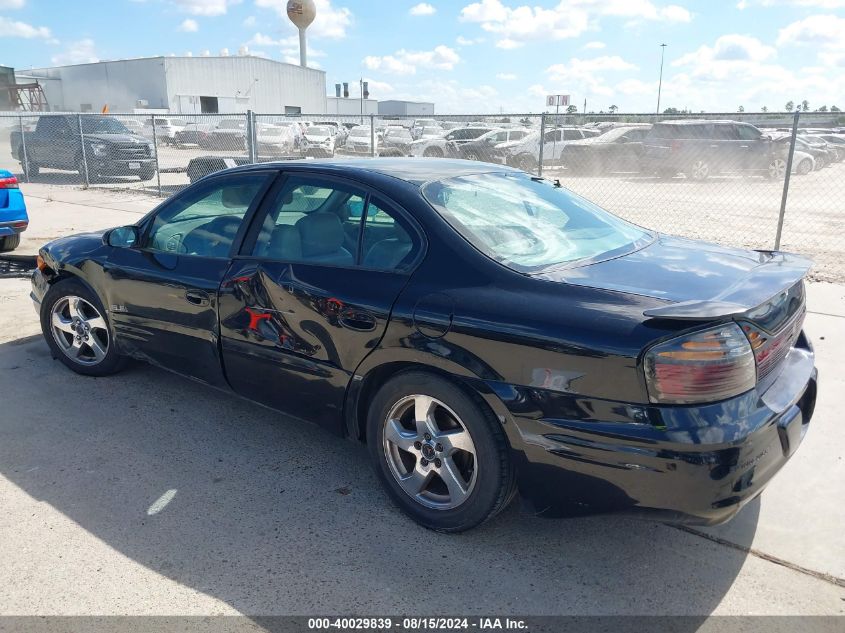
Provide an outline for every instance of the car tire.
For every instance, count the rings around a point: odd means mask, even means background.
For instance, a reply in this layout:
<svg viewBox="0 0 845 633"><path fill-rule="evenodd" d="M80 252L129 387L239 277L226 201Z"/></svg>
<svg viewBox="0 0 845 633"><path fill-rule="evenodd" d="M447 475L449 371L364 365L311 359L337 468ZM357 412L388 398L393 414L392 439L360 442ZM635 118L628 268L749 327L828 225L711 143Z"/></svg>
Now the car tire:
<svg viewBox="0 0 845 633"><path fill-rule="evenodd" d="M820 170L824 168L827 164L824 157L820 156L816 159L815 166L816 170Z"/></svg>
<svg viewBox="0 0 845 633"><path fill-rule="evenodd" d="M448 380L427 372L409 371L395 376L381 387L370 404L367 423L368 446L375 469L388 494L404 513L426 528L441 532L454 533L470 529L492 518L506 507L515 494L515 476L507 440L499 422L480 402ZM418 416L426 420L417 425ZM428 412L424 417L417 410Z"/></svg>
<svg viewBox="0 0 845 633"><path fill-rule="evenodd" d="M770 162L767 168L767 178L774 181L783 180L786 173L786 161L780 158L776 158Z"/></svg>
<svg viewBox="0 0 845 633"><path fill-rule="evenodd" d="M40 167L31 160L27 160L26 166L24 163L21 163L21 171L28 181L34 178L38 177L40 171ZM22 147L19 151L19 156L23 156L23 150Z"/></svg>
<svg viewBox="0 0 845 633"><path fill-rule="evenodd" d="M99 377L110 375L120 371L125 364L126 358L120 355L115 344L107 313L98 297L80 281L75 279L66 279L55 284L48 291L41 302L40 319L43 334L53 356L74 372L84 375Z"/></svg>
<svg viewBox="0 0 845 633"><path fill-rule="evenodd" d="M467 151L463 157L467 160L476 161L481 161L481 157L474 151Z"/></svg>
<svg viewBox="0 0 845 633"><path fill-rule="evenodd" d="M20 234L16 234L0 238L0 252L8 252L12 251L18 247L20 243L21 238Z"/></svg>
<svg viewBox="0 0 845 633"><path fill-rule="evenodd" d="M808 158L804 158L796 167L796 173L800 175L806 175L810 173L813 169L813 165L812 161Z"/></svg>
<svg viewBox="0 0 845 633"><path fill-rule="evenodd" d="M688 177L695 181L701 182L710 177L710 167L708 162L702 159L698 159L691 164L687 172Z"/></svg>
<svg viewBox="0 0 845 633"><path fill-rule="evenodd" d="M155 169L150 168L140 170L139 177L140 181L144 182L152 180L155 175Z"/></svg>
<svg viewBox="0 0 845 633"><path fill-rule="evenodd" d="M442 158L444 155L442 149L435 147L429 147L424 150L423 155L425 157Z"/></svg>

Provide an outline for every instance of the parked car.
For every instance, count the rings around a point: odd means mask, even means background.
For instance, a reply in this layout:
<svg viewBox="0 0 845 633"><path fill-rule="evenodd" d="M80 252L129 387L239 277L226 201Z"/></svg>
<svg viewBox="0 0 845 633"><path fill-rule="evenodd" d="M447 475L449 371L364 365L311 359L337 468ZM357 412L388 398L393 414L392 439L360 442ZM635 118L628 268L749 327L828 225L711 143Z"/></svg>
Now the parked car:
<svg viewBox="0 0 845 633"><path fill-rule="evenodd" d="M549 165L560 164L563 150L568 143L598 135L599 130L570 126L544 130L543 151L543 163ZM526 171L533 171L538 165L540 158L540 131L533 131L520 140L508 142L500 145L499 149L505 153L505 162L509 165L517 167Z"/></svg>
<svg viewBox="0 0 845 633"><path fill-rule="evenodd" d="M827 147L818 143L814 143L802 136L797 136L795 140L795 148L812 156L814 160L815 169L820 170L830 165L833 160L833 155ZM784 151L786 151L785 146L790 142L790 138L787 136L779 141L784 147Z"/></svg>
<svg viewBox="0 0 845 633"><path fill-rule="evenodd" d="M511 129L494 129L473 140L457 145L450 141L447 145L447 155L470 160L500 163L504 163L506 159L506 153L499 148L500 144L524 139L530 132L523 128L513 128Z"/></svg>
<svg viewBox="0 0 845 633"><path fill-rule="evenodd" d="M715 174L734 172L740 172L764 175L771 179L782 179L786 169L786 148L780 143L774 143L772 137L764 134L755 126L745 123L727 120L670 120L655 123L643 141L642 170L646 173L655 173L663 177L671 177L680 172L693 180L702 181Z"/></svg>
<svg viewBox="0 0 845 633"><path fill-rule="evenodd" d="M207 136L208 149L227 150L231 151L236 150L246 150L246 122L241 118L236 119L225 119L221 120L213 131Z"/></svg>
<svg viewBox="0 0 845 633"><path fill-rule="evenodd" d="M830 134L824 133L817 136L829 144L829 145L839 156L838 160L841 161L845 160L845 135L839 134Z"/></svg>
<svg viewBox="0 0 845 633"><path fill-rule="evenodd" d="M379 145L378 138L371 129L369 125L360 125L350 129L345 142L344 149L348 153L368 155L377 152Z"/></svg>
<svg viewBox="0 0 845 633"><path fill-rule="evenodd" d="M334 156L335 150L335 137L332 129L328 126L315 125L307 128L304 138L302 139L300 147L304 156L321 157L330 157Z"/></svg>
<svg viewBox="0 0 845 633"><path fill-rule="evenodd" d="M91 182L102 176L137 176L143 181L153 179L156 167L154 146L148 139L132 133L118 120L111 116L93 115L82 117L82 135L80 131L77 115L51 115L41 115L33 131L25 132L26 158L24 162L23 142L19 131L13 131L9 134L13 158L20 161L29 178L37 178L41 167L63 170L77 171L83 179L86 175Z"/></svg>
<svg viewBox="0 0 845 633"><path fill-rule="evenodd" d="M132 118L126 118L122 117L118 119L132 134L143 135L144 127L142 123L136 119Z"/></svg>
<svg viewBox="0 0 845 633"><path fill-rule="evenodd" d="M176 144L176 136L179 131L185 128L186 124L183 120L166 117L155 116L146 120L143 125L143 134L146 138L153 139L153 118L155 122L155 136L158 143L171 144Z"/></svg>
<svg viewBox="0 0 845 633"><path fill-rule="evenodd" d="M649 127L614 127L600 135L567 143L562 150L561 160L567 169L576 174L606 174L616 172L638 172L640 168L640 160L643 149L642 142L648 132Z"/></svg>
<svg viewBox="0 0 845 633"><path fill-rule="evenodd" d="M420 525L447 533L467 530L497 515L519 491L525 502L548 514L561 510L650 512L661 520L714 524L727 520L762 491L798 448L810 424L816 396L814 353L802 329L808 259L780 252L746 250L655 234L626 222L552 183L510 168L464 161L384 158L379 160L299 161L253 165L220 172L181 191L134 224L105 231L61 238L41 247L31 291L50 352L74 373L103 377L118 371L129 357L150 362L366 443L376 474L395 503ZM87 384L94 400L102 382Z"/></svg>
<svg viewBox="0 0 845 633"><path fill-rule="evenodd" d="M20 234L28 228L28 216L24 197L19 188L17 178L8 170L0 169L0 252L8 252L17 248L20 242Z"/></svg>
<svg viewBox="0 0 845 633"><path fill-rule="evenodd" d="M208 139L209 135L214 129L214 125L209 123L187 123L184 127L176 131L174 138L175 144L180 145L195 145L206 148L210 147Z"/></svg>
<svg viewBox="0 0 845 633"><path fill-rule="evenodd" d="M440 127L440 124L437 120L429 118L421 118L414 120L410 128L410 132L414 140L421 138L423 129L427 127Z"/></svg>
<svg viewBox="0 0 845 633"><path fill-rule="evenodd" d="M251 164L249 157L244 155L236 156L221 156L209 155L192 158L189 162L186 170L186 174L191 184L208 175L227 169L239 166Z"/></svg>
<svg viewBox="0 0 845 633"><path fill-rule="evenodd" d="M812 155L797 149L794 151L792 173L800 175L806 175L815 169L815 161Z"/></svg>
<svg viewBox="0 0 845 633"><path fill-rule="evenodd" d="M812 146L825 150L827 153L828 163L841 162L844 157L845 159L845 146L840 147L819 135L808 134L806 135L798 135L798 138L802 139Z"/></svg>
<svg viewBox="0 0 845 633"><path fill-rule="evenodd" d="M447 155L447 152L453 151L456 147L474 140L493 129L494 128L474 128L465 127L452 129L443 136L434 138L423 139L417 140L411 143L409 152L411 156L435 157L441 158Z"/></svg>
<svg viewBox="0 0 845 633"><path fill-rule="evenodd" d="M420 132L418 138L414 140L427 140L432 139L444 137L447 132L444 128L440 127L432 126L427 127L423 127Z"/></svg>
<svg viewBox="0 0 845 633"><path fill-rule="evenodd" d="M400 126L392 126L386 128L381 138L381 146L379 152L379 156L408 156L410 153L410 147L413 139L409 130Z"/></svg>

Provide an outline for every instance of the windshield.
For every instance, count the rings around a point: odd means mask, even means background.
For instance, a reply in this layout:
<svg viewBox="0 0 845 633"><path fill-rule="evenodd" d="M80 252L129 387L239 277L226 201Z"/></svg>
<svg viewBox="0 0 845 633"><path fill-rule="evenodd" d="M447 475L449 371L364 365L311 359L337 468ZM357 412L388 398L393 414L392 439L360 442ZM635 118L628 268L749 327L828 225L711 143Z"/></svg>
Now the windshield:
<svg viewBox="0 0 845 633"><path fill-rule="evenodd" d="M308 136L331 136L331 131L328 127L316 126L311 126L307 131Z"/></svg>
<svg viewBox="0 0 845 633"><path fill-rule="evenodd" d="M422 136L435 136L442 135L443 131L441 128L435 127L425 127L422 131Z"/></svg>
<svg viewBox="0 0 845 633"><path fill-rule="evenodd" d="M350 132L350 136L357 137L370 137L370 128L353 128Z"/></svg>
<svg viewBox="0 0 845 633"><path fill-rule="evenodd" d="M597 258L615 251L635 249L640 241L650 238L649 233L618 218L567 190L522 174L489 173L464 176L428 183L423 189L423 195L449 224L483 254L518 272L529 273L580 260Z"/></svg>
<svg viewBox="0 0 845 633"><path fill-rule="evenodd" d="M392 138L404 140L411 140L411 136L409 131L405 129L391 129L386 132L386 136L389 138Z"/></svg>
<svg viewBox="0 0 845 633"><path fill-rule="evenodd" d="M105 117L84 117L82 120L82 129L84 134L130 134L131 132L127 129L125 125L116 119Z"/></svg>
<svg viewBox="0 0 845 633"><path fill-rule="evenodd" d="M218 129L238 129L243 128L245 124L241 121L231 120L224 120L219 122Z"/></svg>

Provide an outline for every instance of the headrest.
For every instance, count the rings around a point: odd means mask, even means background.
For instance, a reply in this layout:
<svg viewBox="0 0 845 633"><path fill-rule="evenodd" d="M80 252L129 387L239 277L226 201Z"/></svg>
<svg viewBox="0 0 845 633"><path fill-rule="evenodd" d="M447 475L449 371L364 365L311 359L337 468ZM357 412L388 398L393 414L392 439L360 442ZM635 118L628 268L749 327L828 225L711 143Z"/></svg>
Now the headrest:
<svg viewBox="0 0 845 633"><path fill-rule="evenodd" d="M300 234L297 227L289 225L278 225L272 232L267 249L267 255L273 257L288 260L299 260L302 256L302 250Z"/></svg>
<svg viewBox="0 0 845 633"><path fill-rule="evenodd" d="M300 234L302 247L302 253L305 258L338 252L341 248L344 240L344 233L342 223L336 214L325 212L315 212L301 218L296 224Z"/></svg>
<svg viewBox="0 0 845 633"><path fill-rule="evenodd" d="M255 196L257 189L256 185L235 185L233 186L228 186L222 190L221 199L223 206L229 208L245 208L249 206Z"/></svg>

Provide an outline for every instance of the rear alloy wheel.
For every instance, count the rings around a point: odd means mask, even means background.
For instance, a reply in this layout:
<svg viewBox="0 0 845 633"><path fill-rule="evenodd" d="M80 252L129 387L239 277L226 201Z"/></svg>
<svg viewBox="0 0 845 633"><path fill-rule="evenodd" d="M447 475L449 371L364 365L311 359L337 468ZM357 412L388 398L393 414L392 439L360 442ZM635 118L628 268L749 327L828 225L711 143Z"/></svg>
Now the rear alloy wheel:
<svg viewBox="0 0 845 633"><path fill-rule="evenodd" d="M432 157L441 158L444 156L443 152L440 148L434 147L429 147L424 150L423 155L425 157Z"/></svg>
<svg viewBox="0 0 845 633"><path fill-rule="evenodd" d="M768 178L772 180L783 180L786 172L786 162L782 159L778 158L773 160L772 160L768 166Z"/></svg>
<svg viewBox="0 0 845 633"><path fill-rule="evenodd" d="M505 507L514 494L514 478L507 441L498 421L486 412L467 394L445 379L422 372L407 372L397 376L382 387L371 403L368 420L368 443L377 472L390 495L403 511L423 526L443 532L457 532L467 530L492 517Z"/></svg>
<svg viewBox="0 0 845 633"><path fill-rule="evenodd" d="M78 281L72 279L58 283L49 290L42 301L41 312L42 331L53 355L75 372L93 376L105 376L116 372L122 367L124 360L115 349L104 309L91 291Z"/></svg>
<svg viewBox="0 0 845 633"><path fill-rule="evenodd" d="M473 151L470 151L465 154L465 158L468 160L476 161L480 161L481 159L477 153Z"/></svg>
<svg viewBox="0 0 845 633"><path fill-rule="evenodd" d="M709 165L706 161L699 159L694 162L690 167L688 174L691 179L697 181L702 181L707 179L710 174L710 169Z"/></svg>
<svg viewBox="0 0 845 633"><path fill-rule="evenodd" d="M796 168L797 174L802 175L807 175L812 171L813 167L813 163L809 158L805 158L800 162Z"/></svg>

